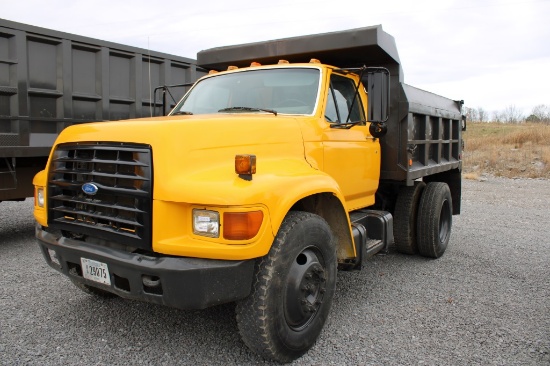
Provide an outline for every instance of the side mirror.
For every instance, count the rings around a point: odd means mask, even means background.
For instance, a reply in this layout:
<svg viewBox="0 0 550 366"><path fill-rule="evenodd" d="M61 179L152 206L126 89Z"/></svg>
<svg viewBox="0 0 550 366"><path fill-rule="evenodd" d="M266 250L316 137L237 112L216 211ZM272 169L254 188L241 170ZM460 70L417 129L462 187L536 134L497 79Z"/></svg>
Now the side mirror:
<svg viewBox="0 0 550 366"><path fill-rule="evenodd" d="M367 80L368 104L368 121L375 123L382 123L388 120L389 116L390 80L390 74L388 69L377 67L369 67L367 70Z"/></svg>

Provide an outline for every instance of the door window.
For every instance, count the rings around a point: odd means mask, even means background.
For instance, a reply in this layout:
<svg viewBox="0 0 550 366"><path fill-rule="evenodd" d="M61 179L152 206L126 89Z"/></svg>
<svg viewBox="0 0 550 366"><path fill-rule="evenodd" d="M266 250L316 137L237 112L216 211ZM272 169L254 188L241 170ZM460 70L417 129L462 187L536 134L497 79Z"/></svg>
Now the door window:
<svg viewBox="0 0 550 366"><path fill-rule="evenodd" d="M344 123L351 122L364 121L364 114L361 101L359 95L355 96L356 92L356 86L353 80L337 74L332 74L330 86L328 93L327 104L325 114L325 118L330 122Z"/></svg>

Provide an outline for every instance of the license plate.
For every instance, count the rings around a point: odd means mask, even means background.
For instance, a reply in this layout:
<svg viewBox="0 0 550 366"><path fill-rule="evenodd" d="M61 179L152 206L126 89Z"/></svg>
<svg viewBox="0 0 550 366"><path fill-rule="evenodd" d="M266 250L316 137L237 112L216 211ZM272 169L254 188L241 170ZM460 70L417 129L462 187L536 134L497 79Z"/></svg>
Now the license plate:
<svg viewBox="0 0 550 366"><path fill-rule="evenodd" d="M82 269L83 277L90 280L107 285L111 285L110 275L107 264L102 262L97 261L85 258L81 258Z"/></svg>

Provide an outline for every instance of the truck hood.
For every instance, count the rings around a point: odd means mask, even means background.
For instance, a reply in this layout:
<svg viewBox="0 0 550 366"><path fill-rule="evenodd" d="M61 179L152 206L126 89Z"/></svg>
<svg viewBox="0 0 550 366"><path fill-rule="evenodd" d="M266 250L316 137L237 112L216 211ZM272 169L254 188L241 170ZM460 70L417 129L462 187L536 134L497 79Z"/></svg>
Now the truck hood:
<svg viewBox="0 0 550 366"><path fill-rule="evenodd" d="M198 197L190 193L187 198L183 192L195 191L199 186L221 181L231 182L238 178L234 170L235 154L253 154L257 156L258 170L267 160L304 159L304 149L302 135L296 119L290 116L255 114L222 114L214 115L181 116L149 118L112 122L104 122L75 125L63 130L55 144L79 142L118 142L137 143L150 145L152 150L154 174L154 199L180 201ZM225 197L223 203L230 204Z"/></svg>

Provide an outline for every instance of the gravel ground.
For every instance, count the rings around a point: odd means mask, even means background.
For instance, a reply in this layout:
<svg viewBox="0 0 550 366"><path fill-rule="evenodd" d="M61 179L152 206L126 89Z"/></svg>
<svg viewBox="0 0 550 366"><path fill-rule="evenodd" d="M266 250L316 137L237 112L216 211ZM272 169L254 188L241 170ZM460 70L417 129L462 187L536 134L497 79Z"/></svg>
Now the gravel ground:
<svg viewBox="0 0 550 366"><path fill-rule="evenodd" d="M550 180L517 180L490 178L485 181L464 181L462 215L455 216L451 243L445 255L437 260L401 255L392 250L388 255L375 257L368 268L360 272L340 272L335 300L330 317L318 342L307 354L292 364L299 365L550 365ZM240 341L234 318L234 305L224 305L201 311L181 311L143 303L115 299L103 300L82 293L64 277L46 265L33 238L32 202L0 202L0 365L141 365L186 365L269 364L249 351Z"/></svg>

